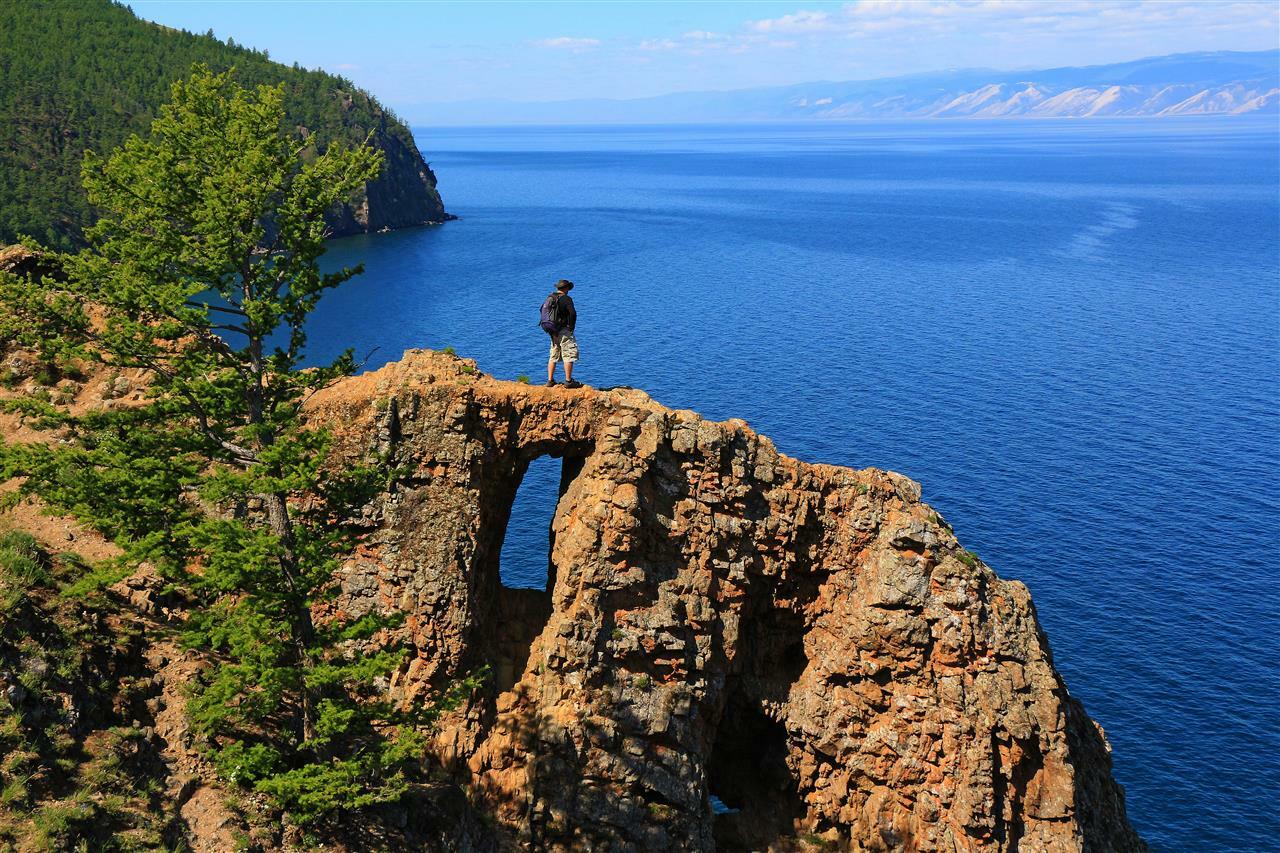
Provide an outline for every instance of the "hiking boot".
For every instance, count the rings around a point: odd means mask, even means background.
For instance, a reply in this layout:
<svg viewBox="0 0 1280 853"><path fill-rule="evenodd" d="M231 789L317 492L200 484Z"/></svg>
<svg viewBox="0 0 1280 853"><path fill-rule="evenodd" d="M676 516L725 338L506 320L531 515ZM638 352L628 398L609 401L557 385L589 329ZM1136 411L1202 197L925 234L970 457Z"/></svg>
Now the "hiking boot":
<svg viewBox="0 0 1280 853"><path fill-rule="evenodd" d="M559 383L554 379L550 379L545 383L545 387L554 387Z"/></svg>
<svg viewBox="0 0 1280 853"><path fill-rule="evenodd" d="M569 380L564 383L564 387L568 389L574 389L583 387L582 383L575 380Z"/></svg>

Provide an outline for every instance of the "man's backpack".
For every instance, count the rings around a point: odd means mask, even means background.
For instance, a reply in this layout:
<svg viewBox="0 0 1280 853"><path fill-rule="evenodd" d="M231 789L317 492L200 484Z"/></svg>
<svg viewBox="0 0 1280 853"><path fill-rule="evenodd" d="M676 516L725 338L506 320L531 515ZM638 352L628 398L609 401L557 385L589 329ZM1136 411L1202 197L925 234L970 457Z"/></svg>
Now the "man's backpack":
<svg viewBox="0 0 1280 853"><path fill-rule="evenodd" d="M568 323L568 312L563 300L563 295L558 291L549 295L542 305L540 311L539 326L550 335L559 334Z"/></svg>

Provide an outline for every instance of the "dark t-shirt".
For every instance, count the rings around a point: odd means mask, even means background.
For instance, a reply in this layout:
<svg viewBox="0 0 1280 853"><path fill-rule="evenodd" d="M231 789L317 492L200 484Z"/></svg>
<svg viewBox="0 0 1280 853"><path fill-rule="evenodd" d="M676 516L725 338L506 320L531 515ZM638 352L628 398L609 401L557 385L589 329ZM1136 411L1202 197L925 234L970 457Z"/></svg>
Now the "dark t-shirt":
<svg viewBox="0 0 1280 853"><path fill-rule="evenodd" d="M567 314L567 319L563 330L573 333L576 326L576 310L572 298L566 293L562 293L560 296L561 301L565 306Z"/></svg>

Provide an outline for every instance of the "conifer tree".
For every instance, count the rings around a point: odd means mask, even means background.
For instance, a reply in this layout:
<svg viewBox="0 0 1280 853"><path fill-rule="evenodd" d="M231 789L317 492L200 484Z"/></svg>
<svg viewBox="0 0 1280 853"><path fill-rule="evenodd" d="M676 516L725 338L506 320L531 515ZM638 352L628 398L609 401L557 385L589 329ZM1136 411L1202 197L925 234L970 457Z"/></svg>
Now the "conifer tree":
<svg viewBox="0 0 1280 853"><path fill-rule="evenodd" d="M269 794L302 823L399 797L421 750L420 729L437 706L413 714L398 708L373 686L401 660L392 649L356 656L347 649L385 626L373 617L350 624L314 622L312 609L333 591L333 574L352 537L340 522L369 493L373 468L326 466L330 437L305 423L301 407L309 394L354 370L351 354L304 370L305 320L323 294L359 271L321 272L325 211L377 175L382 155L367 147L331 147L319 156L303 157L304 143L285 132L281 87L240 88L229 76L202 69L176 84L145 139L134 136L108 157L87 154L82 170L85 189L101 218L88 233L91 248L63 259L65 283L0 279L0 332L38 351L50 366L91 360L100 371L135 371L145 376L143 401L76 414L41 394L15 403L32 424L59 431L59 442L4 447L3 475L26 477L23 490L91 522L125 547L121 570L148 560L197 601L184 636L217 662L195 686L188 710L216 765L228 779Z"/></svg>

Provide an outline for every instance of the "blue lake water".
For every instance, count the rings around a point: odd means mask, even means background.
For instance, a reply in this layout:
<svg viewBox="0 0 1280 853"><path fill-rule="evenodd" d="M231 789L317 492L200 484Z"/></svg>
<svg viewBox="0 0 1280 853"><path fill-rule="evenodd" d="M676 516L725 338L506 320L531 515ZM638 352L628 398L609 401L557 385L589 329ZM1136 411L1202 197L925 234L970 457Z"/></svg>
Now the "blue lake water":
<svg viewBox="0 0 1280 853"><path fill-rule="evenodd" d="M798 459L898 470L922 482L927 499L1000 574L1028 583L1068 686L1107 731L1133 823L1158 850L1272 849L1280 835L1280 688L1277 676L1277 572L1280 562L1280 124L1262 120L1052 121L779 126L419 130L454 223L332 243L330 264L365 262L367 272L323 302L313 324L313 353L326 356L351 345L375 367L411 347L453 347L499 377L545 379L547 338L535 328L537 307L557 278L575 280L584 382L641 386L663 403L716 418L742 417ZM555 465L536 462L521 488L503 555L503 576L514 585L541 586L546 574L546 528L555 500Z"/></svg>

